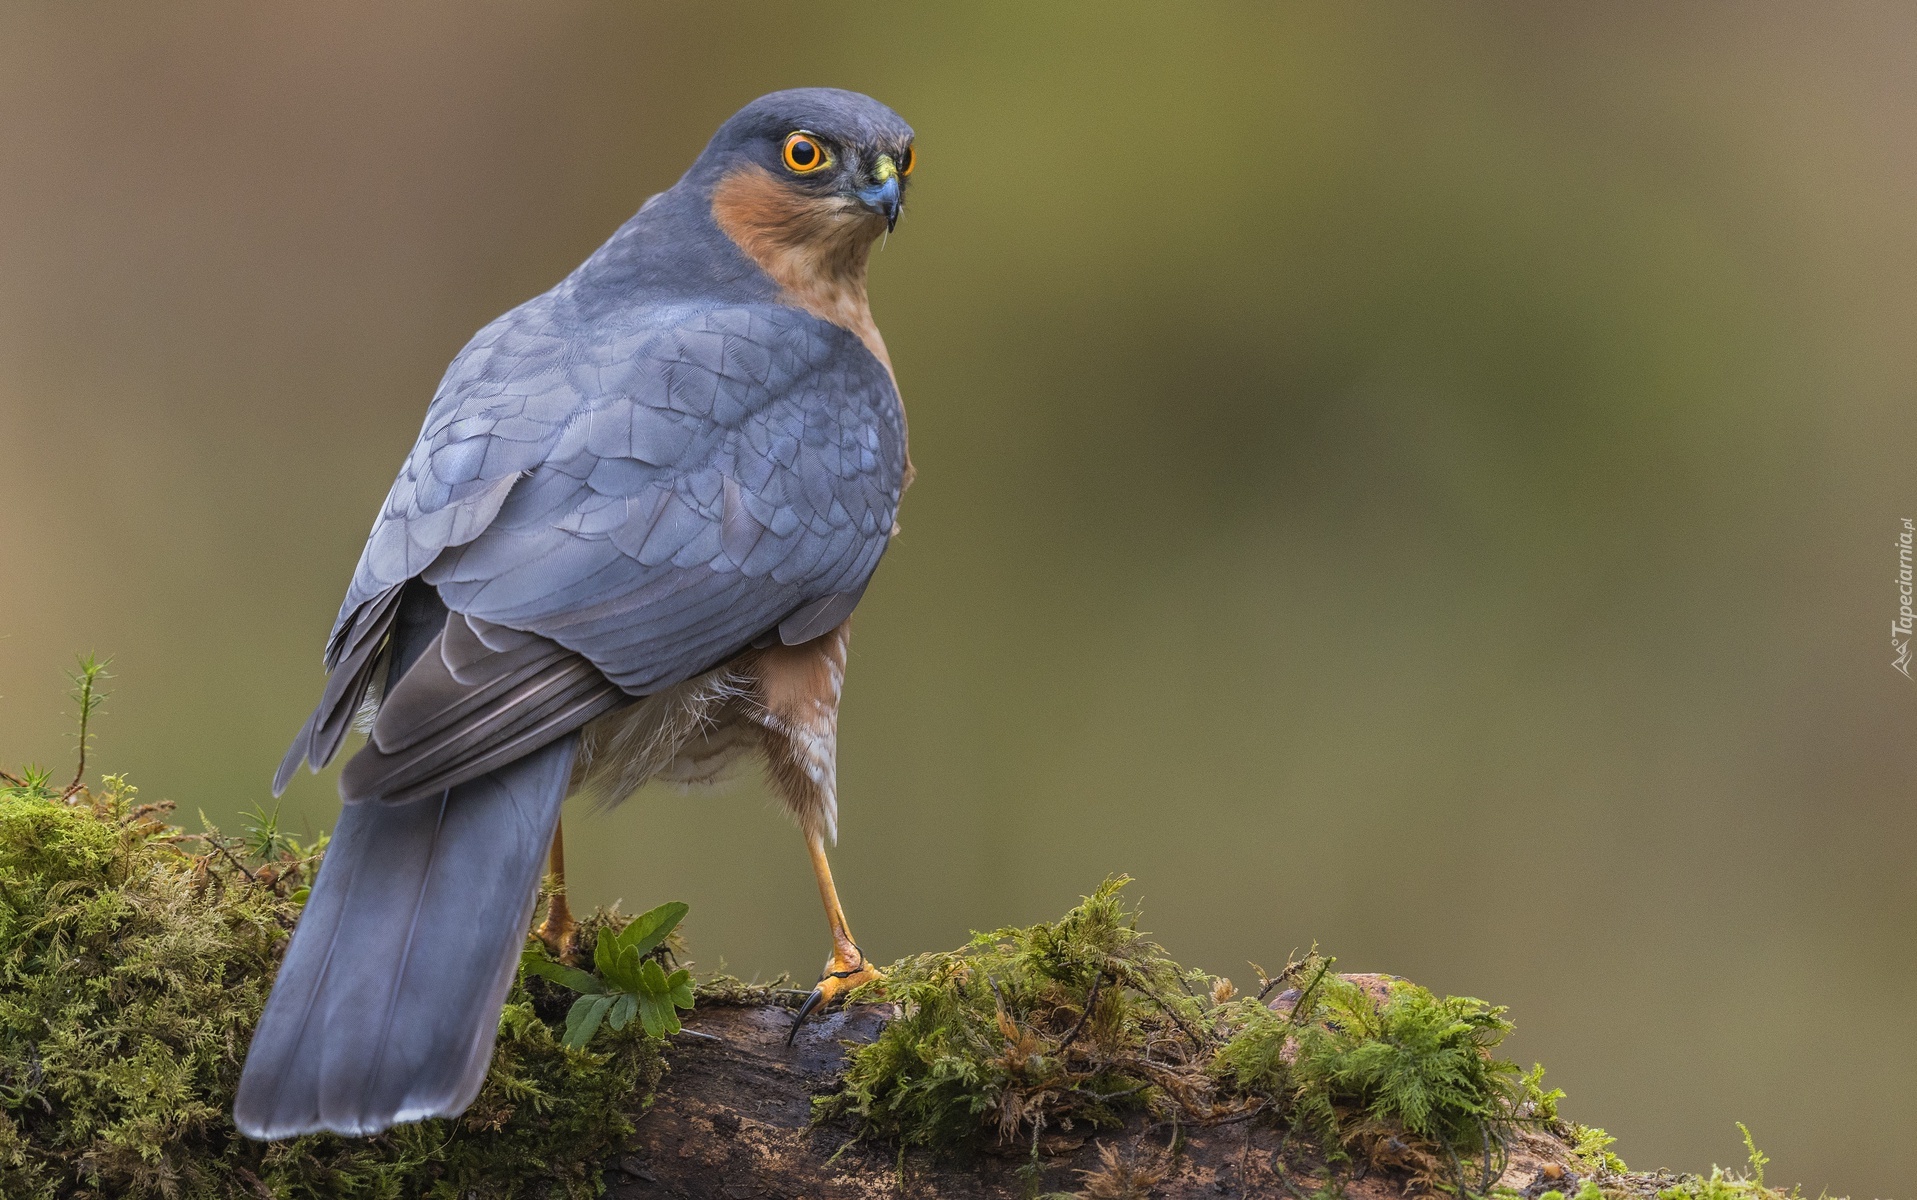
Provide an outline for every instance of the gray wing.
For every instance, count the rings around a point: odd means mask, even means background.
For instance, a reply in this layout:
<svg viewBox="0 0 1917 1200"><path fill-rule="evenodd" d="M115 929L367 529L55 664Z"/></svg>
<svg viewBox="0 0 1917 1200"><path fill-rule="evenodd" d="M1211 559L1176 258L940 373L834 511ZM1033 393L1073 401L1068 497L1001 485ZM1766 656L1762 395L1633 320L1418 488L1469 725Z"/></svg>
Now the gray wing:
<svg viewBox="0 0 1917 1200"><path fill-rule="evenodd" d="M773 631L790 644L823 633L848 615L884 551L896 511L904 469L904 418L888 373L851 333L796 310L770 306L647 309L584 331L570 328L544 297L485 329L455 362L370 536L328 648L329 684L321 705L288 753L279 786L303 758L317 767L334 753L365 690L409 579L433 586L451 613L443 632L383 700L370 743L342 778L347 798L407 799L468 779L541 745L627 697L650 693L709 669Z"/></svg>

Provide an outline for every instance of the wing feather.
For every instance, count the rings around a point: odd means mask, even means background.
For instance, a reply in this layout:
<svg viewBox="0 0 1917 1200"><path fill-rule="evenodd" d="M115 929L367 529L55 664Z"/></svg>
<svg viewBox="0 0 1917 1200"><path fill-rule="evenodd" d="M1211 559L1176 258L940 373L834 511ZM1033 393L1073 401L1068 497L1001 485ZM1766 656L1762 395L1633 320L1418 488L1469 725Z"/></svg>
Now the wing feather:
<svg viewBox="0 0 1917 1200"><path fill-rule="evenodd" d="M441 632L389 691L372 726L370 744L351 760L341 778L342 795L349 801L371 799L400 804L467 782L629 699L586 659L544 638L530 637L504 652L487 647L464 615L450 612ZM551 736L529 741L542 732Z"/></svg>
<svg viewBox="0 0 1917 1200"><path fill-rule="evenodd" d="M851 333L799 311L775 306L642 308L610 314L576 309L562 285L483 330L454 363L371 533L328 648L334 677L275 780L279 788L302 760L317 768L332 755L369 687L408 579L430 587L449 612L436 637L383 696L369 744L341 776L346 798L403 801L472 779L621 703L685 680L764 640L808 641L842 622L859 600L891 532L904 476L904 419L889 374Z"/></svg>

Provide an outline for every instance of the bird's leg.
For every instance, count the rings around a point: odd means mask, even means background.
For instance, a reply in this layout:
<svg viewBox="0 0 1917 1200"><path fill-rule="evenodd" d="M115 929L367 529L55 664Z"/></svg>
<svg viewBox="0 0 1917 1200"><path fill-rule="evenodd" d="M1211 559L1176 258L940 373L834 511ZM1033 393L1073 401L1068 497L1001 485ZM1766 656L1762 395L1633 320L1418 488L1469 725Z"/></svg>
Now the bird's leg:
<svg viewBox="0 0 1917 1200"><path fill-rule="evenodd" d="M810 831L807 837L813 868L826 914L832 940L832 950L819 982L802 1006L787 1039L789 1044L806 1017L815 1009L828 1007L854 988L882 977L881 972L866 960L853 938L838 898L826 854L823 835Z"/></svg>
<svg viewBox="0 0 1917 1200"><path fill-rule="evenodd" d="M545 920L536 932L554 959L565 961L571 957L576 924L569 907L566 892L563 841L563 823L556 825L549 861L549 870L555 881Z"/></svg>
<svg viewBox="0 0 1917 1200"><path fill-rule="evenodd" d="M761 727L770 783L792 813L805 837L832 939L832 951L818 985L802 1006L788 1036L788 1044L813 1009L831 1005L857 986L880 978L880 972L868 963L852 936L836 892L825 849L826 838L834 827L836 804L836 724L849 635L849 619L826 633L797 645L774 644L741 663L755 702L747 711Z"/></svg>

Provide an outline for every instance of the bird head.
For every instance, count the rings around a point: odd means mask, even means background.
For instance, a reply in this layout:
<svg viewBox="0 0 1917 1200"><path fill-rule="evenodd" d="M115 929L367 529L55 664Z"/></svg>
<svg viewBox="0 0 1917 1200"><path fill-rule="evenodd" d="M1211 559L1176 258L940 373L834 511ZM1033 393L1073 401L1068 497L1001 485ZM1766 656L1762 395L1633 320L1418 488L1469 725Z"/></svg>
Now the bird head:
<svg viewBox="0 0 1917 1200"><path fill-rule="evenodd" d="M896 227L916 158L913 129L887 106L866 96L837 89L809 88L775 92L753 101L727 121L715 135L692 172L711 189L714 216L735 242L770 239L789 244L843 243L862 250L881 233Z"/></svg>

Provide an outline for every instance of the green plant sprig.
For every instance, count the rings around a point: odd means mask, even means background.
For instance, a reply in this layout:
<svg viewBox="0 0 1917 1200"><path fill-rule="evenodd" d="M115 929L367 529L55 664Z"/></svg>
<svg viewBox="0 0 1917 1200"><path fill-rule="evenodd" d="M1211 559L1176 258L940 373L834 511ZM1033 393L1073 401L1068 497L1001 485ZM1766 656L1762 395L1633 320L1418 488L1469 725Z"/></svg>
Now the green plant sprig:
<svg viewBox="0 0 1917 1200"><path fill-rule="evenodd" d="M682 967L667 974L655 952L690 909L681 902L669 902L640 915L616 933L603 929L596 939L594 957L597 974L550 960L536 950L528 950L521 960L523 969L580 993L568 1013L563 1043L572 1049L583 1049L604 1022L617 1032L637 1016L648 1035L657 1038L681 1031L677 1009L692 1009L694 1001L690 972Z"/></svg>
<svg viewBox="0 0 1917 1200"><path fill-rule="evenodd" d="M100 660L92 652L78 658L76 671L68 674L75 689L70 695L77 707L77 763L73 778L63 794L70 798L84 786L87 757L92 734L91 721L106 699L106 693L99 688L99 681L112 678L106 668L112 659Z"/></svg>

